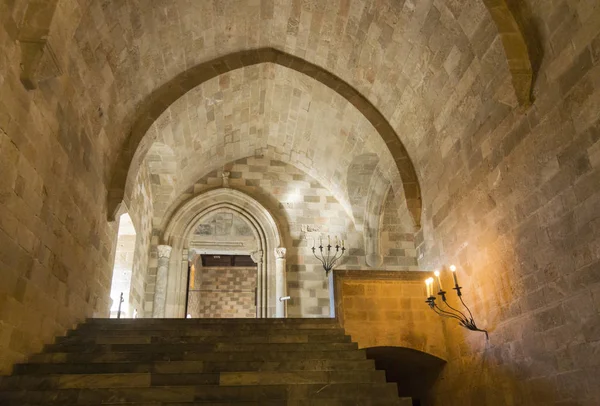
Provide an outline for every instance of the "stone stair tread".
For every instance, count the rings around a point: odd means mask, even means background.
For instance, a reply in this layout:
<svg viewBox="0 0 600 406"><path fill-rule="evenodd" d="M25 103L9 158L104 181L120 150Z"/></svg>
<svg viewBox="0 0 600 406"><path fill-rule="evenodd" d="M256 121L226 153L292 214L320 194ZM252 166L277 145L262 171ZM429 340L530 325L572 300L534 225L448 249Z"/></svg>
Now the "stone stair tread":
<svg viewBox="0 0 600 406"><path fill-rule="evenodd" d="M162 344L158 343L142 344L52 344L45 346L45 351L50 352L100 353L111 352L162 352L175 351L214 352L222 352L267 351L271 352L282 351L308 351L312 349L319 349L323 351L336 350L353 350L358 348L357 343L347 342L307 343L226 343L216 342L218 343L209 343L191 344L187 343L179 344Z"/></svg>
<svg viewBox="0 0 600 406"><path fill-rule="evenodd" d="M62 374L100 373L179 373L222 372L267 371L296 371L309 370L332 371L337 369L348 370L374 370L375 365L373 360L308 359L310 360L292 361L226 361L222 362L212 361L165 361L141 363L100 363L90 364L86 363L60 364L47 363L33 364L19 364L15 366L15 375Z"/></svg>
<svg viewBox="0 0 600 406"><path fill-rule="evenodd" d="M141 403L137 402L133 403L111 403L91 404L71 403L65 404L64 402L54 403L46 403L42 404L38 403L13 403L9 401L5 406L90 406L105 406L116 405L139 406L339 406L412 406L412 401L410 398L390 399L373 399L369 398L339 399L332 398L330 399L302 399L280 400L266 400L268 399L244 401L246 400L239 400L228 402L215 402L211 401L205 402L151 402Z"/></svg>
<svg viewBox="0 0 600 406"><path fill-rule="evenodd" d="M139 318L133 319L123 318L119 319L109 318L87 318L85 323L90 325L97 324L108 324L112 325L127 324L184 324L188 325L197 324L237 324L235 325L246 324L256 325L265 324L280 324L285 325L311 323L334 324L339 324L335 318L327 317L301 318L293 318L288 318L199 318L190 319L184 318Z"/></svg>
<svg viewBox="0 0 600 406"><path fill-rule="evenodd" d="M46 363L79 363L83 362L94 363L119 362L145 362L168 361L225 361L229 360L246 361L272 361L283 360L330 359L357 359L362 360L366 359L366 352L362 350L337 350L333 351L314 350L310 351L290 351L268 352L244 351L200 352L181 351L145 352L124 352L90 353L63 352L43 353L34 355L29 358L29 362Z"/></svg>
<svg viewBox="0 0 600 406"><path fill-rule="evenodd" d="M221 402L266 400L339 399L386 399L393 400L397 399L396 388L394 384L382 383L337 383L325 384L269 385L235 386L231 387L215 385L163 387L107 388L96 389L92 388L55 390L31 390L0 392L0 402L16 402L27 403L54 402L58 404L73 404L86 405L102 403L127 404L135 402Z"/></svg>
<svg viewBox="0 0 600 406"><path fill-rule="evenodd" d="M305 335L297 334L293 335L281 334L276 335L261 335L241 336L237 335L221 336L172 336L148 335L126 336L102 336L86 337L76 336L58 337L53 345L58 348L63 346L74 345L141 344L203 344L226 343L270 344L271 343L323 343L328 342L347 343L351 342L351 337L347 335L335 335L331 334L325 335Z"/></svg>
<svg viewBox="0 0 600 406"><path fill-rule="evenodd" d="M218 337L239 336L240 332L249 333L248 329L238 329L233 326L228 326L225 328L209 328L194 328L161 330L153 329L105 329L101 330L79 329L75 329L67 331L67 337L79 337L90 338L101 337L124 336L143 336L178 337L193 337L198 336L205 337ZM277 336L284 335L288 336L305 335L318 335L322 336L329 335L345 335L344 330L338 326L337 328L317 329L291 329L287 328L267 329L255 329L251 332L254 336L258 332L264 336Z"/></svg>
<svg viewBox="0 0 600 406"><path fill-rule="evenodd" d="M385 378L383 371L260 371L238 372L208 373L183 373L175 374L141 373L89 374L29 375L11 376L0 379L0 389L5 391L27 389L58 389L91 388L144 387L167 386L190 386L205 385L236 386L271 385L322 383L353 383L384 382Z"/></svg>

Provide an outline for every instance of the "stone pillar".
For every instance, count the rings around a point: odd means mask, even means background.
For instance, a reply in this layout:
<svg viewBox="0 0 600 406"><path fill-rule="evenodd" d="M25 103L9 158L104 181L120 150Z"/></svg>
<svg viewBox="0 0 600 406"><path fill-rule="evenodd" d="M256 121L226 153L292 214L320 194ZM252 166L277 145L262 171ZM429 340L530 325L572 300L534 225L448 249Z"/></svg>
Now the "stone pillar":
<svg viewBox="0 0 600 406"><path fill-rule="evenodd" d="M257 276L256 299L256 317L259 318L266 317L265 311L266 303L263 303L263 292L266 288L263 283L263 275L264 271L263 262L263 250L259 250L251 253L250 255L253 262L257 264Z"/></svg>
<svg viewBox="0 0 600 406"><path fill-rule="evenodd" d="M286 296L286 248L279 247L275 249L276 262L275 283L276 296L277 300L276 305L276 317L281 318L286 318L286 305L287 301L281 301L282 297Z"/></svg>
<svg viewBox="0 0 600 406"><path fill-rule="evenodd" d="M168 274L170 258L172 247L167 245L157 245L158 259L158 265L156 279L154 303L153 314L153 318L161 318L165 317L167 286Z"/></svg>

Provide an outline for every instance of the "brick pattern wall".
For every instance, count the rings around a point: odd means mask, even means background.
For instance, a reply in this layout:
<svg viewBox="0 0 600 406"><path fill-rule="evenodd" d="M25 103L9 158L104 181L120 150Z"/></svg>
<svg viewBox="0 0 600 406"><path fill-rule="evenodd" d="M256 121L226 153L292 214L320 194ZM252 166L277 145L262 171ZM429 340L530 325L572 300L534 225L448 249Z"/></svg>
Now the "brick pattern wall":
<svg viewBox="0 0 600 406"><path fill-rule="evenodd" d="M193 272L194 277L190 279L190 287L188 303L188 313L193 318L256 318L255 289L257 285L257 267L243 268L245 267L226 268L216 267L218 268L200 267Z"/></svg>

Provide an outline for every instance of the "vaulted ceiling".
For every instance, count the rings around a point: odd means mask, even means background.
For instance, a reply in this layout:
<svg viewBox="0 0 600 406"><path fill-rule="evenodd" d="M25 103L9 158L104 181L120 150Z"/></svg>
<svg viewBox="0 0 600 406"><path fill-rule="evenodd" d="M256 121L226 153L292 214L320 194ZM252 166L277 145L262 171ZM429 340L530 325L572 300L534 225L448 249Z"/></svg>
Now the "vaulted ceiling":
<svg viewBox="0 0 600 406"><path fill-rule="evenodd" d="M181 190L197 176L232 159L264 149L303 168L329 186L347 206L350 199L344 180L350 160L364 152L380 155L382 170L392 181L400 175L404 194L417 225L420 219L421 197L417 179L429 170L431 160L441 160L465 131L474 132L498 106L524 103L520 84L526 83L531 71L520 29L524 19L515 19L506 0L313 0L197 1L193 0L51 1L57 7L42 7L40 12L53 18L37 18L25 1L13 5L11 19L29 21L30 31L43 36L51 44L55 63L68 73L68 91L76 95L62 114L81 116L88 124L84 130L72 129L81 139L75 145L93 144L105 153L87 159L102 159L109 199L108 215L112 215L118 202L131 196L125 181L131 182L156 137L172 150L178 166L172 190ZM273 50L273 64L263 64L248 50ZM247 52L239 61L227 56ZM30 77L21 77L24 83L36 85ZM279 62L278 52L288 58ZM25 66L23 76L32 71ZM395 160L397 171L389 164ZM384 143L390 153L381 150Z"/></svg>

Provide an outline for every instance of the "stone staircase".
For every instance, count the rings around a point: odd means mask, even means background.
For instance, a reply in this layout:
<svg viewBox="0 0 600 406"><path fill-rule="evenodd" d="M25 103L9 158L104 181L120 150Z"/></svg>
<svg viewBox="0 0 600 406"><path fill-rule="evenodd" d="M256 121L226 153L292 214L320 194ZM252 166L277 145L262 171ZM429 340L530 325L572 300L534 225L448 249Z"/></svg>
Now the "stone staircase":
<svg viewBox="0 0 600 406"><path fill-rule="evenodd" d="M395 385L386 383L384 372L375 370L374 365L333 319L91 319L44 349L43 353L31 357L29 363L16 365L12 376L0 378L0 406L51 405L172 405L250 405L279 406L392 405L411 406L411 399L398 399Z"/></svg>

